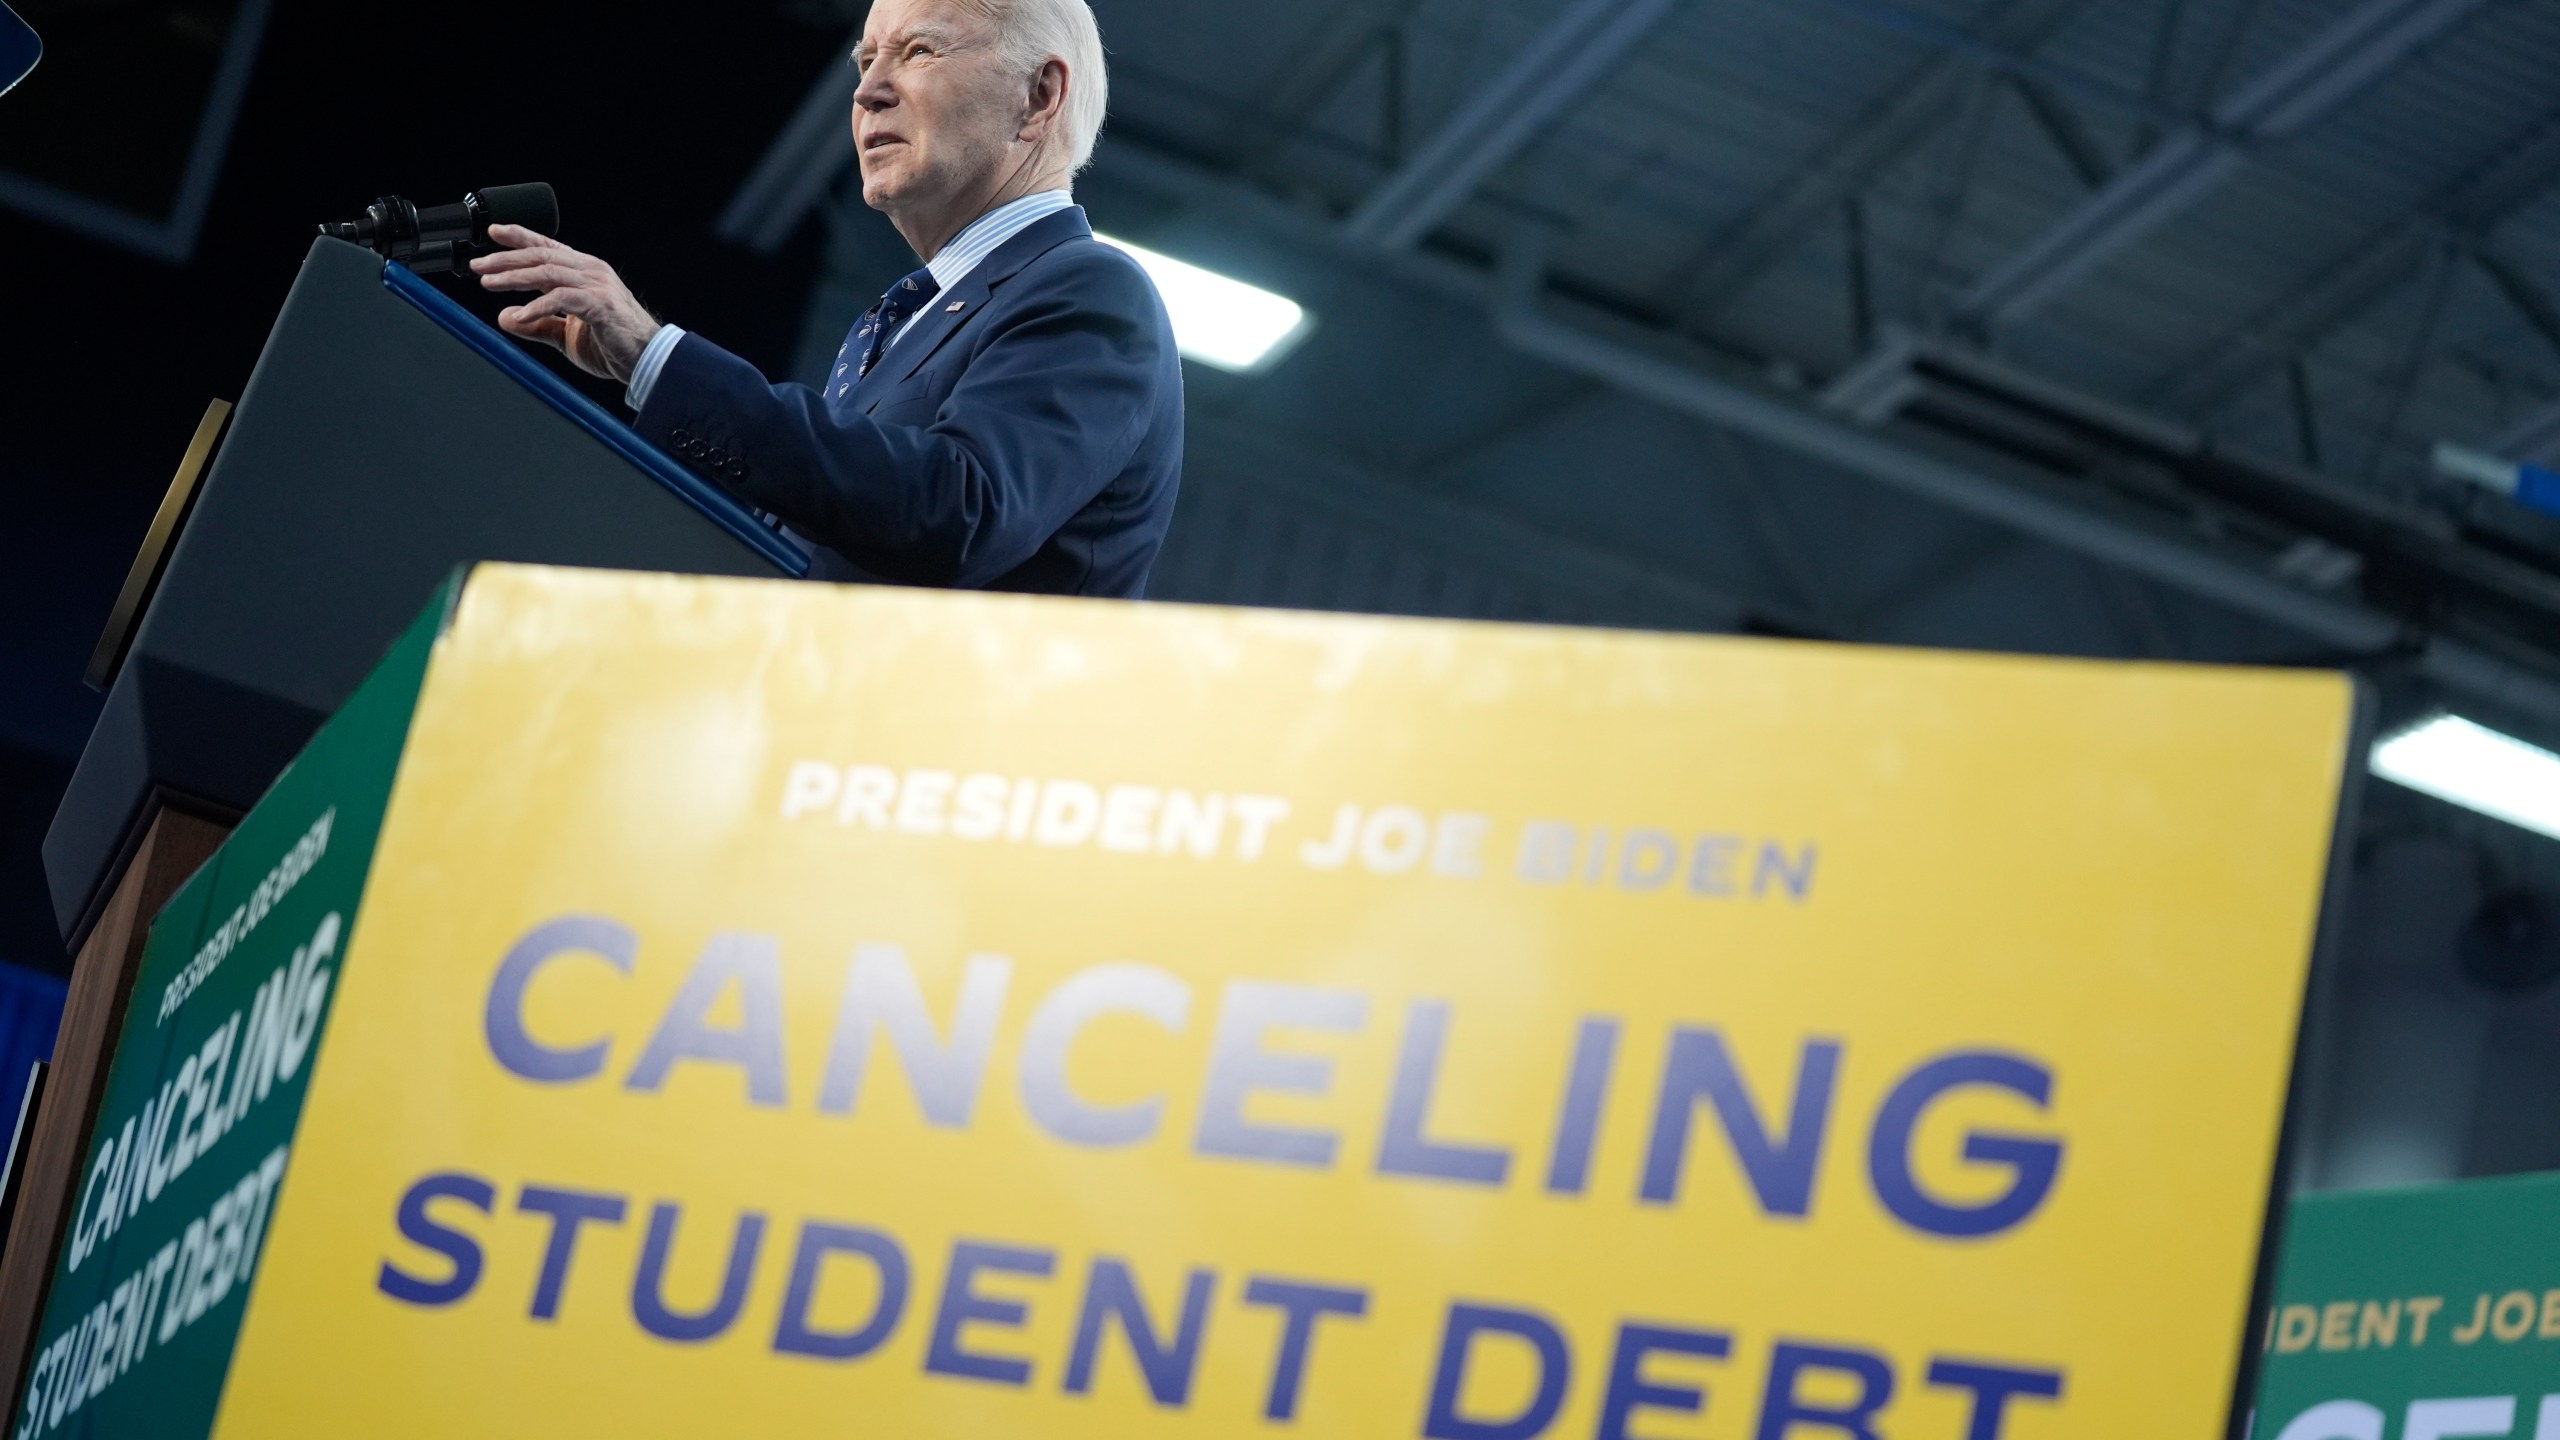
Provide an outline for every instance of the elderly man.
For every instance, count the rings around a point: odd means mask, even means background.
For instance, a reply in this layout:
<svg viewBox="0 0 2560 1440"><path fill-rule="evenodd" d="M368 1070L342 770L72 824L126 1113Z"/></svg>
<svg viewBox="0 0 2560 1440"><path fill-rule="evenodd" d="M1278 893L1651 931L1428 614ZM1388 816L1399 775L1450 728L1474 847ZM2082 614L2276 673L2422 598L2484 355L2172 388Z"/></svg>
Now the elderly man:
<svg viewBox="0 0 2560 1440"><path fill-rule="evenodd" d="M639 431L772 516L812 555L812 577L1135 598L1142 593L1174 504L1182 457L1181 372L1171 325L1147 276L1122 252L1096 241L1068 186L1091 155L1106 107L1103 49L1086 0L875 0L854 58L860 77L851 118L866 203L884 212L926 265L898 282L853 328L821 388L769 383L751 365L702 338L652 318L606 263L519 227L492 228L501 250L473 262L488 289L542 292L498 317L508 333L556 346L584 370L625 382Z"/></svg>

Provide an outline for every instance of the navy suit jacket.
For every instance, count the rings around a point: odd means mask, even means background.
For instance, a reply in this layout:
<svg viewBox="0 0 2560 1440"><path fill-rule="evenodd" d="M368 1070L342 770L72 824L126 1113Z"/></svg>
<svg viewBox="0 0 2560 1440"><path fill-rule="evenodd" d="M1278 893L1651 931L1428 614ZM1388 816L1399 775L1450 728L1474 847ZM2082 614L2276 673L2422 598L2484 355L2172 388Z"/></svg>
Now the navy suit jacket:
<svg viewBox="0 0 2560 1440"><path fill-rule="evenodd" d="M1183 455L1181 362L1169 321L1150 279L1126 253L1095 240L1080 207L1041 218L991 253L950 291L937 296L845 398L797 384L770 384L751 364L688 332L670 352L635 423L639 432L749 502L781 517L812 555L811 578L1138 598L1171 520Z"/></svg>

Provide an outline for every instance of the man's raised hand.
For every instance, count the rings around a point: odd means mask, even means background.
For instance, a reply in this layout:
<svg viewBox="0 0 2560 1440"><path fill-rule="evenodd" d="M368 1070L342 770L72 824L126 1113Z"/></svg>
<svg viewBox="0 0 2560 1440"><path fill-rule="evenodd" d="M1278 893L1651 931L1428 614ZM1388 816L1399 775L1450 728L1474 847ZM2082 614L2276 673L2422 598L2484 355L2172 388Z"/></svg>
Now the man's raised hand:
<svg viewBox="0 0 2560 1440"><path fill-rule="evenodd" d="M486 290L543 292L528 303L507 307L497 319L506 333L554 346L584 371L627 383L648 341L661 328L607 263L519 225L492 225L488 235L501 249L470 262Z"/></svg>

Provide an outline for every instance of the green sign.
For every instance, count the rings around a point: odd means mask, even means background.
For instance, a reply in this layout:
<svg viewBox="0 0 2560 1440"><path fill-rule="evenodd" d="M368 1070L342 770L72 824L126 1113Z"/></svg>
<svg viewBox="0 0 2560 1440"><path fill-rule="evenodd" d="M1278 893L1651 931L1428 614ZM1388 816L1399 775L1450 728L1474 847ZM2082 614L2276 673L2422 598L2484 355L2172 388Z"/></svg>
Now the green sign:
<svg viewBox="0 0 2560 1440"><path fill-rule="evenodd" d="M2294 1203L2288 1224L2274 1307L2268 1318L2254 1440L2560 1440L2560 1174L2391 1191L2315 1196Z"/></svg>
<svg viewBox="0 0 2560 1440"><path fill-rule="evenodd" d="M209 1432L308 1081L312 1059L444 604L433 604L215 855L154 920L123 1021L68 1227L50 1281L35 1355L12 1440L51 1436L201 1437Z"/></svg>

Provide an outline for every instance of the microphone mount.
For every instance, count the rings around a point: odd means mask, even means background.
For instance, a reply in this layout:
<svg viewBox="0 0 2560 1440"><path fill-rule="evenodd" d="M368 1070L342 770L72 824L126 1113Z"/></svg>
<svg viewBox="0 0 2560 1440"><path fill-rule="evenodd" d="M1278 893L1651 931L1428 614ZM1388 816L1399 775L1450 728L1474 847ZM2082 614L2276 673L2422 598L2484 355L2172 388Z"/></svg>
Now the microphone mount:
<svg viewBox="0 0 2560 1440"><path fill-rule="evenodd" d="M557 198L550 185L538 182L476 190L457 204L423 207L397 195L378 198L351 224L320 224L318 233L371 249L422 274L468 275L469 260L495 249L486 232L492 224L516 224L550 235L558 228Z"/></svg>

